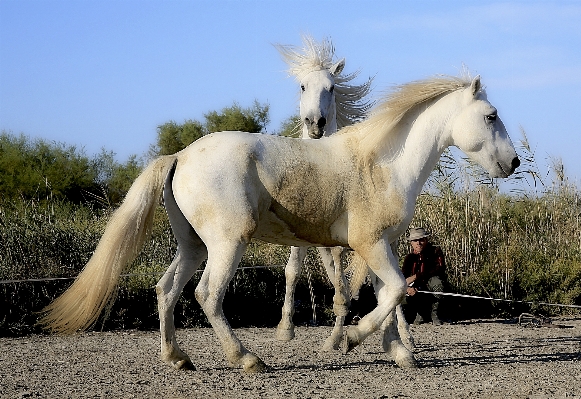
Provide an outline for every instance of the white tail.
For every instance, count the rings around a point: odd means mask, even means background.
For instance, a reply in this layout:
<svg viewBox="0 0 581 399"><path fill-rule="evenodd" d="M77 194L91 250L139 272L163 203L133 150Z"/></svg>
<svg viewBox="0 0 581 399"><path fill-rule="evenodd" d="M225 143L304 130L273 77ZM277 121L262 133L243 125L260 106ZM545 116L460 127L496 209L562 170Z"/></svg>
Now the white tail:
<svg viewBox="0 0 581 399"><path fill-rule="evenodd" d="M69 334L88 328L94 324L105 307L114 300L120 275L124 269L138 254L150 233L155 209L160 199L165 179L176 159L175 155L158 158L150 164L134 182L120 207L114 212L92 257L71 286L60 296L42 310L43 317L38 321L44 328L57 333Z"/></svg>

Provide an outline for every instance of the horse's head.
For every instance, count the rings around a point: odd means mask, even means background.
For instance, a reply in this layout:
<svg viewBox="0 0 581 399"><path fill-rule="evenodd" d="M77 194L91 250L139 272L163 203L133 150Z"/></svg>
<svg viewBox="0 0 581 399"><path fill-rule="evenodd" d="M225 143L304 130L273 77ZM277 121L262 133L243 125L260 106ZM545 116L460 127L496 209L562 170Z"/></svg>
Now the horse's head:
<svg viewBox="0 0 581 399"><path fill-rule="evenodd" d="M487 170L491 177L507 177L513 173L520 163L512 142L502 121L498 116L496 108L491 105L481 87L480 77L476 76L468 88L464 89L461 100L463 109L452 122L452 143Z"/></svg>
<svg viewBox="0 0 581 399"><path fill-rule="evenodd" d="M336 119L335 96L334 90L335 84L335 79L341 72L345 65L345 60L344 59L334 64L328 69L322 69L313 71L305 75L300 81L301 94L300 97L300 115L303 127L303 138L308 138L317 139L325 135L333 134L336 130Z"/></svg>

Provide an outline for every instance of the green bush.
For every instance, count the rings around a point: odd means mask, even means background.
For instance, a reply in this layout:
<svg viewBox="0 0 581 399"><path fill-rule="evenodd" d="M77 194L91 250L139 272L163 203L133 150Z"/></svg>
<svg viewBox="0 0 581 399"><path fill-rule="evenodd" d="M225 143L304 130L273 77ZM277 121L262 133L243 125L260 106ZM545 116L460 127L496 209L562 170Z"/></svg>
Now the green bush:
<svg viewBox="0 0 581 399"><path fill-rule="evenodd" d="M0 335L17 335L41 331L35 324L38 312L66 289L88 261L102 234L111 211L61 201L43 202L21 200L0 205L0 281L72 277L61 280L16 282L0 284L0 294L5 300L5 306L0 307ZM274 326L280 318L285 286L283 266L288 259L289 247L252 241L241 262L240 268L229 286L224 302L224 311L233 326ZM153 234L133 263L129 265L121 280L118 295L106 319L101 320L95 328L158 328L157 306L154 286L171 262L176 250L176 244L164 209L160 207L156 210ZM204 264L186 286L175 310L176 326L181 327L208 326L206 318L194 297L194 289L201 275ZM320 274L318 258L314 250L310 250L306 262L313 272L310 281L316 296L318 323L330 322L327 310L331 305L333 293L325 277ZM296 295L298 305L295 320L298 324L307 323L312 319L311 299L307 273L303 273ZM264 268L260 266L278 266Z"/></svg>

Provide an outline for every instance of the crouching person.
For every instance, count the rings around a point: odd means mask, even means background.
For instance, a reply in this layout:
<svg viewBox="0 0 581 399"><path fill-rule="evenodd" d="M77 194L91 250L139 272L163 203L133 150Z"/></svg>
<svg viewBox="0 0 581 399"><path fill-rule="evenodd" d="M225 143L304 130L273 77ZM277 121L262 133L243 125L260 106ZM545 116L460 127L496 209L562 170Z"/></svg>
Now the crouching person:
<svg viewBox="0 0 581 399"><path fill-rule="evenodd" d="M407 239L411 246L411 251L405 258L402 267L402 271L408 285L407 294L404 304L404 311L409 322L416 324L431 320L434 326L442 325L438 315L438 311L441 295L436 294L432 295L418 292L418 290L422 291L443 292L445 277L445 259L441 248L432 244L428 238L430 234L422 227L410 229Z"/></svg>

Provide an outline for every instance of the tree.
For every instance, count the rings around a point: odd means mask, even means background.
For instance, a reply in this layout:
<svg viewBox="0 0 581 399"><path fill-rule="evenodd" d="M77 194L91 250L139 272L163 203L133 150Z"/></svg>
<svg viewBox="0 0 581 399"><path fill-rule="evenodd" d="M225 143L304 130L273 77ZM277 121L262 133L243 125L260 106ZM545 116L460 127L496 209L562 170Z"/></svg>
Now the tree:
<svg viewBox="0 0 581 399"><path fill-rule="evenodd" d="M261 105L256 100L251 108L242 108L236 102L230 107L223 108L220 112L212 111L204 114L205 122L202 123L196 120L187 120L182 124L178 124L173 121L168 122L157 127L157 142L150 147L149 156L153 158L156 156L173 154L183 149L196 140L207 134L218 131L237 130L258 133L264 131L269 121L269 105Z"/></svg>
<svg viewBox="0 0 581 399"><path fill-rule="evenodd" d="M296 114L291 116L284 120L281 124L280 130L277 135L281 136L299 138L301 137L302 132L301 130L300 115Z"/></svg>
<svg viewBox="0 0 581 399"><path fill-rule="evenodd" d="M212 111L204 115L206 122L205 126L208 133L223 131L243 131L253 133L261 133L269 122L269 105L261 105L255 100L253 107L249 108L241 108L236 102L230 107L223 108L220 113Z"/></svg>
<svg viewBox="0 0 581 399"><path fill-rule="evenodd" d="M85 200L88 193L94 193L98 191L97 177L98 173L88 157L74 146L70 146L63 143L50 143L43 140L31 140L24 135L14 136L3 131L0 135L0 198L9 200L17 198L34 199L60 198L75 202L81 202Z"/></svg>
<svg viewBox="0 0 581 399"><path fill-rule="evenodd" d="M94 168L98 171L97 182L101 189L101 193L95 198L100 202L106 205L111 205L120 203L135 180L139 175L143 169L145 162L136 155L131 155L125 163L121 164L116 161L114 152L103 149L93 160Z"/></svg>
<svg viewBox="0 0 581 399"><path fill-rule="evenodd" d="M181 150L186 147L194 141L206 134L206 130L202 124L195 120L187 120L182 124L180 125L173 121L171 121L157 127L157 144L151 148L150 152L155 156L173 154Z"/></svg>

